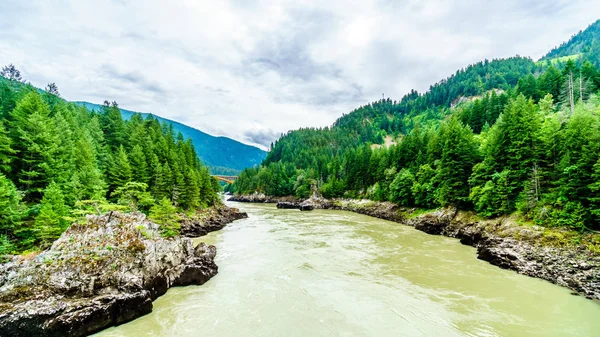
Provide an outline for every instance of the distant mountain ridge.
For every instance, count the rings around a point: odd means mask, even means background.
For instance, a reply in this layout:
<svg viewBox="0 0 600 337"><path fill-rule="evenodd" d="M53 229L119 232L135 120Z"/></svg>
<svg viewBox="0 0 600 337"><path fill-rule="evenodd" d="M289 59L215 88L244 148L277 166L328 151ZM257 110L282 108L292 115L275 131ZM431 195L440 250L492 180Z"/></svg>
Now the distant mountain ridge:
<svg viewBox="0 0 600 337"><path fill-rule="evenodd" d="M210 168L213 174L222 174L233 175L248 167L252 167L259 164L266 158L267 152L256 147L244 144L229 138L220 136L213 136L199 130L178 122L161 117L150 113L136 112L124 109L120 109L124 119L130 119L133 114L138 113L145 117L151 115L160 121L172 124L176 132L181 132L185 138L190 138L201 161ZM75 101L74 103L84 106L91 110L100 111L102 105L81 101Z"/></svg>
<svg viewBox="0 0 600 337"><path fill-rule="evenodd" d="M598 20L591 24L584 30L579 32L571 37L568 41L553 49L540 59L541 61L554 59L571 57L576 58L580 57L591 62L596 67L600 66L600 20Z"/></svg>

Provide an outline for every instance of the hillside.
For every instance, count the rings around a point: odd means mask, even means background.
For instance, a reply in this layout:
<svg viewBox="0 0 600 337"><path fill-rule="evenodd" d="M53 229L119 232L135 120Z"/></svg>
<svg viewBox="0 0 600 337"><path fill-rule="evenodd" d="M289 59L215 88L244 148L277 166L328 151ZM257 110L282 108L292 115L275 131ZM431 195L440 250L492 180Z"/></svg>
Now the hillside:
<svg viewBox="0 0 600 337"><path fill-rule="evenodd" d="M175 132L181 132L185 138L190 138L200 158L204 164L208 166L213 174L220 174L233 175L246 168L260 164L267 154L266 152L256 147L247 145L226 137L216 137L178 122L147 113L139 113L144 117L151 115L157 119L162 123L165 122L173 125ZM100 111L101 105L85 102L74 102L84 106L90 110ZM124 119L128 120L135 112L128 110L120 109Z"/></svg>
<svg viewBox="0 0 600 337"><path fill-rule="evenodd" d="M588 26L588 28L572 36L570 40L553 49L540 60L541 61L560 59L563 58L563 62L570 58L577 58L581 56L584 60L590 61L594 66L599 67L600 65L600 19L594 23Z"/></svg>
<svg viewBox="0 0 600 337"><path fill-rule="evenodd" d="M598 33L599 21L548 54L545 58L560 61L537 64L530 59L521 57L481 62L467 67L434 85L424 95L412 90L400 100L383 99L361 107L340 118L330 127L318 129L310 128L289 132L277 141L261 167L244 170L232 188L239 194L263 193L274 197L291 195L304 199L317 192L325 197L367 198L378 201L391 201L403 206L429 209L450 206L476 211L482 217L518 214L525 221L547 226L568 227L582 231L600 228L600 114L598 60L575 59L570 54L595 55L600 41ZM398 144L385 149L370 145L383 143L385 138Z"/></svg>
<svg viewBox="0 0 600 337"><path fill-rule="evenodd" d="M437 124L450 114L450 107L465 97L480 96L493 90L507 91L516 86L520 79L533 74L539 69L530 58L515 57L511 58L480 62L462 69L445 79L431 86L427 92L419 93L413 90L396 102L388 98L358 108L338 119L331 128L316 129L312 128L289 132L276 142L263 164L281 161L292 162L299 168L306 168L310 166L326 167L327 156L338 155L345 150L367 143L382 144L386 135L397 137L407 134L417 125L424 126ZM492 124L499 113L487 118L488 124ZM305 149L302 153L294 152L297 148Z"/></svg>

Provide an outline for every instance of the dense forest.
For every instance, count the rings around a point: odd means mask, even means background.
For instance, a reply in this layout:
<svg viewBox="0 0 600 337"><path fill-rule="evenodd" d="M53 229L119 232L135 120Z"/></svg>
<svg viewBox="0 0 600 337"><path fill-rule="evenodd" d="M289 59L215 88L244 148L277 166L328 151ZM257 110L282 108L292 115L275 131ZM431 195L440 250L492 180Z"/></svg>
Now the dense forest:
<svg viewBox="0 0 600 337"><path fill-rule="evenodd" d="M391 201L401 205L429 209L451 205L478 212L481 216L491 217L518 213L531 221L544 226L565 226L578 230L600 229L600 72L594 61L581 56L536 63L530 59L518 57L503 60L485 61L466 68L432 87L424 95L413 91L398 101L384 99L362 107L340 118L331 128L301 130L290 132L277 141L261 167L244 170L232 188L236 193L247 194L258 192L273 196L294 195L299 198L307 198L314 193L327 197L367 198L379 201ZM599 23L588 28L595 30Z"/></svg>
<svg viewBox="0 0 600 337"><path fill-rule="evenodd" d="M549 63L556 62L556 60L575 59L573 58L582 57L590 61L595 67L600 67L600 20L599 20L589 26L586 30L582 31L575 35L568 41L555 48L542 58L541 62Z"/></svg>
<svg viewBox="0 0 600 337"><path fill-rule="evenodd" d="M136 113L128 120L124 120L116 102L105 102L100 111L90 111L82 106L61 100L56 84L51 83L43 91L25 83L18 69L11 65L3 68L0 77L0 256L9 253L46 247L65 230L70 223L82 215L115 209L145 212L157 218L162 218L178 210L191 210L217 203L219 186L200 162L191 141L175 133L171 125L162 124L152 116L145 118ZM165 235L174 235L174 228L165 228Z"/></svg>

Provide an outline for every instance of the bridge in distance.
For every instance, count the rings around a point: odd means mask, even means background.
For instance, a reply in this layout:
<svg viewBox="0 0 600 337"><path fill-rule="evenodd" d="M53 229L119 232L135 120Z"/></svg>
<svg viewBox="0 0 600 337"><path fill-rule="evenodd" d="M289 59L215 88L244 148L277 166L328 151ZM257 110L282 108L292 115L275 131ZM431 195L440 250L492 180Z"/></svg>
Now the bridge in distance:
<svg viewBox="0 0 600 337"><path fill-rule="evenodd" d="M233 176L217 175L213 175L211 176L221 181L225 182L229 184L233 184L234 182L238 177L239 176Z"/></svg>

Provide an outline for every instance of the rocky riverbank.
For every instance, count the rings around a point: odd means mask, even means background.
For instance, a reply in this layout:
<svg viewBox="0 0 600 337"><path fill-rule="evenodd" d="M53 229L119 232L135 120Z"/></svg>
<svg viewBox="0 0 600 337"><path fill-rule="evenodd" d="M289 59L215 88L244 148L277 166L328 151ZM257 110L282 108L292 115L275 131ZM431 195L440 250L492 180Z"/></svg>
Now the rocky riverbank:
<svg viewBox="0 0 600 337"><path fill-rule="evenodd" d="M236 220L243 219L248 217L247 213L239 211L239 209L223 206L206 209L197 213L192 216L182 215L180 232L182 236L189 237L200 237L214 231L220 230L230 223Z"/></svg>
<svg viewBox="0 0 600 337"><path fill-rule="evenodd" d="M532 226L519 225L513 218L503 218L484 220L469 212L464 212L449 208L422 213L414 209L404 208L388 202L374 202L366 200L330 200L314 198L303 201L278 200L265 197L268 202L285 201L288 208L299 208L301 204L310 204L316 209L333 209L350 211L404 224L433 235L443 235L459 239L464 244L476 247L478 258L505 269L509 269L525 275L542 279L571 289L574 293L593 299L600 300L600 254L584 244L574 244L573 241L577 241L577 234L569 231Z"/></svg>
<svg viewBox="0 0 600 337"><path fill-rule="evenodd" d="M195 247L191 238L184 237L162 238L158 225L150 221L142 214L126 214L112 212L101 216L88 216L85 222L73 225L47 250L36 256L14 256L11 261L0 266L0 336L85 336L109 327L127 322L152 311L152 301L164 294L171 286L201 285L217 274L218 268L214 261L216 248L202 243ZM248 216L235 209L223 207L213 209L182 219L181 234L196 237L221 228L231 221Z"/></svg>

